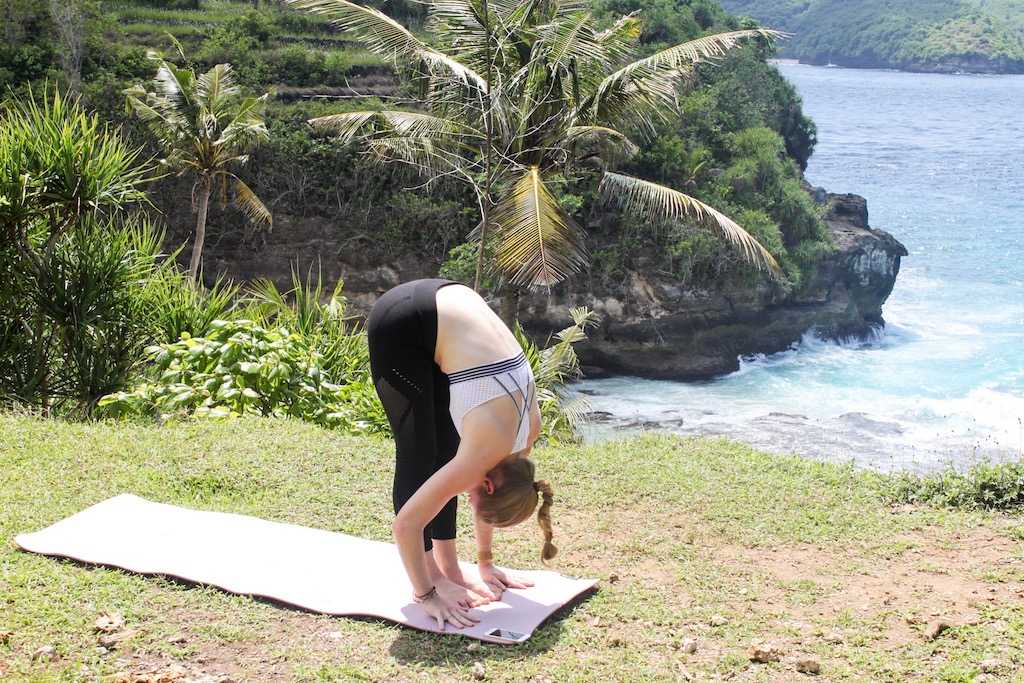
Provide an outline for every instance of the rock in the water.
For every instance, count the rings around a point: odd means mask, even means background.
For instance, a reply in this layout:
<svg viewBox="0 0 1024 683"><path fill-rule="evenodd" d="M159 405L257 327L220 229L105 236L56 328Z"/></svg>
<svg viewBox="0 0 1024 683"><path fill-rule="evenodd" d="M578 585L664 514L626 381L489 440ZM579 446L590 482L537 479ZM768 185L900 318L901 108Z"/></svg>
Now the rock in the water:
<svg viewBox="0 0 1024 683"><path fill-rule="evenodd" d="M759 663L764 663L777 662L781 660L783 654L781 650L772 644L760 641L754 641L748 651L748 657L752 662Z"/></svg>
<svg viewBox="0 0 1024 683"><path fill-rule="evenodd" d="M816 675L820 674L821 668L820 663L818 660L811 658L801 658L796 663L796 670L799 672L812 675Z"/></svg>
<svg viewBox="0 0 1024 683"><path fill-rule="evenodd" d="M664 379L704 379L738 370L740 356L784 351L810 330L827 339L868 338L883 324L882 307L896 280L906 248L888 233L868 227L866 200L853 195L829 195L825 221L835 246L806 277L803 287L788 291L763 279L755 285L737 282L707 287L688 286L677 278L652 268L630 271L621 281L605 282L592 278L573 278L550 289L524 294L520 300L520 319L526 331L541 338L564 327L573 307L585 305L601 316L601 322L576 349L582 363L613 373ZM635 255L639 263L657 260L657 254L640 252Z"/></svg>
<svg viewBox="0 0 1024 683"><path fill-rule="evenodd" d="M687 637L682 640L680 647L681 651L687 654L692 654L696 653L698 648L698 644L696 639L692 637Z"/></svg>
<svg viewBox="0 0 1024 683"><path fill-rule="evenodd" d="M937 637L951 626L949 623L942 619L938 619L929 623L924 632L925 639L930 640L935 640Z"/></svg>
<svg viewBox="0 0 1024 683"><path fill-rule="evenodd" d="M474 662L472 669L472 673L475 680L484 680L486 676L486 671L484 666L482 662L476 661L478 662Z"/></svg>

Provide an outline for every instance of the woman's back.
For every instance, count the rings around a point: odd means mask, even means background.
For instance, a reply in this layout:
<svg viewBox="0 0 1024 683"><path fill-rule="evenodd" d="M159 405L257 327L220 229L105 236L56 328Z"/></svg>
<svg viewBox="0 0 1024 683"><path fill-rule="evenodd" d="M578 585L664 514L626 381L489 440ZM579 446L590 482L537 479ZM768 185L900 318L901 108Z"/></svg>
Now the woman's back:
<svg viewBox="0 0 1024 683"><path fill-rule="evenodd" d="M435 361L446 374L508 358L521 353L522 349L509 329L474 290L464 285L459 284L440 287L435 294L438 320L435 350Z"/></svg>

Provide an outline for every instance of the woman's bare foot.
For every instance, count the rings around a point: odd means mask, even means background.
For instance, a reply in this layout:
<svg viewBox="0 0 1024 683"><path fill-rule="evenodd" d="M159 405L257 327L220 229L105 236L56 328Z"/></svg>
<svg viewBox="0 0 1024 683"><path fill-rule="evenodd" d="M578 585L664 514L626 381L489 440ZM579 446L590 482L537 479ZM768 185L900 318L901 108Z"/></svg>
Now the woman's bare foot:
<svg viewBox="0 0 1024 683"><path fill-rule="evenodd" d="M448 578L441 577L434 579L437 590L440 595L445 598L463 605L464 607L471 608L490 603L494 600L486 595L491 593L488 590L486 594L479 593L464 585L455 582Z"/></svg>

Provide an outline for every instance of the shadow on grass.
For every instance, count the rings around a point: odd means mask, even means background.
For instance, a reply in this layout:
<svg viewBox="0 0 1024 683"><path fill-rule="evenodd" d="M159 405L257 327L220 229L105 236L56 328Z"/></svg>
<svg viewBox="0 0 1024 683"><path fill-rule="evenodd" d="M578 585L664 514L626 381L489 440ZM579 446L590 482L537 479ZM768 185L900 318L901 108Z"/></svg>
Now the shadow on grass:
<svg viewBox="0 0 1024 683"><path fill-rule="evenodd" d="M390 655L403 664L421 664L446 667L471 665L474 661L510 661L526 659L549 650L559 641L565 630L564 620L596 592L596 586L580 594L553 613L542 622L527 641L517 644L498 644L480 641L455 634L439 634L407 628L401 630L389 648ZM472 643L478 643L480 647L471 652L467 648Z"/></svg>
<svg viewBox="0 0 1024 683"><path fill-rule="evenodd" d="M73 566L90 571L105 570L127 575L160 580L184 590L199 588L213 589L226 595L235 595L293 613L326 616L338 619L351 619L392 629L400 627L398 635L388 650L399 662L437 665L468 664L478 660L499 661L523 659L549 650L560 638L564 630L563 621L596 592L596 586L580 593L545 619L526 642L517 644L498 644L480 641L453 633L440 634L420 630L379 617L364 615L336 615L306 608L266 596L233 592L216 585L191 580L169 574L135 572L113 565L83 561L65 556L36 554L67 566ZM481 649L470 652L466 647L473 642L479 643ZM37 554L20 549L22 553Z"/></svg>

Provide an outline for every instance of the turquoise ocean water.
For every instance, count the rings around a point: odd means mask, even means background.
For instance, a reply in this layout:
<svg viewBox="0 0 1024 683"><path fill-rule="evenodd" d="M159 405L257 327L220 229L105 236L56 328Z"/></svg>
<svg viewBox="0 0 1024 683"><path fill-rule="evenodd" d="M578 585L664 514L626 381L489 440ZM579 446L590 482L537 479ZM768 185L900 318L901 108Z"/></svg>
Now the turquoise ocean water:
<svg viewBox="0 0 1024 683"><path fill-rule="evenodd" d="M910 250L884 311L887 327L879 339L853 344L824 343L809 335L786 353L743 359L740 371L710 382L683 383L624 378L586 380L573 386L587 395L593 409L611 415L587 429L591 439L640 428L661 428L689 434L726 435L768 450L857 463L886 470L897 468L927 469L950 462L962 465L985 459L1002 459L1024 455L1024 76L953 76L786 65L779 69L796 86L819 129L819 142L807 172L808 180L833 192L852 192L867 197L871 226L892 232Z"/></svg>

